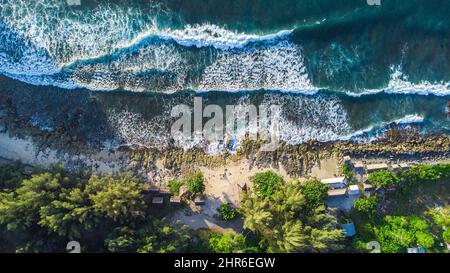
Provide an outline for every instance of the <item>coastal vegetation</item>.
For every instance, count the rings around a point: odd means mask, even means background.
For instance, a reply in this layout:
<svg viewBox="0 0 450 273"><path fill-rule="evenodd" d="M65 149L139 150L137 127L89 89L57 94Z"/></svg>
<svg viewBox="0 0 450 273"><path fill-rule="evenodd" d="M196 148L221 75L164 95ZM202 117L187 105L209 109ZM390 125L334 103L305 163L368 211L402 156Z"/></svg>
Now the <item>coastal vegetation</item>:
<svg viewBox="0 0 450 273"><path fill-rule="evenodd" d="M385 170L381 170L370 174L368 178L369 183L374 186L379 187L384 187L386 188L398 184L399 180L392 172Z"/></svg>
<svg viewBox="0 0 450 273"><path fill-rule="evenodd" d="M177 179L171 180L167 183L170 191L173 196L179 196L180 194L180 188L185 185L187 189L191 196L189 197L193 198L196 194L201 194L204 192L205 188L203 175L200 171L195 173L187 176L183 179Z"/></svg>
<svg viewBox="0 0 450 273"><path fill-rule="evenodd" d="M449 190L450 164L422 165L399 172L380 171L372 174L369 180L378 184L385 192L358 199L354 204L354 208L346 218L355 222L357 233L349 249L343 232L340 228L341 216L326 207L327 186L313 179L301 183L297 181L284 181L283 177L274 172L257 173L253 178L254 187L243 192L241 204L237 207L227 203L222 204L218 209L221 220L232 221L239 215L243 218L243 232L205 230L193 231L175 221L166 220L167 211L153 209L144 195L146 185L130 174L98 176L87 172L71 173L58 166L45 170L28 168L18 163L0 166L0 252L65 252L65 245L72 240L79 241L84 252L209 252L226 253L271 252L308 252L367 251L366 244L371 241L380 242L382 252L405 252L408 247L424 247L427 252L445 252L442 242L450 242L450 208L447 203ZM171 193L178 193L184 184L191 193L202 193L205 187L202 173L196 172L181 179L168 182ZM391 189L392 184L396 186L395 190Z"/></svg>
<svg viewBox="0 0 450 273"><path fill-rule="evenodd" d="M204 192L205 188L203 174L200 172L199 172L187 177L184 181L184 182L187 186L188 190L193 194L201 194Z"/></svg>
<svg viewBox="0 0 450 273"><path fill-rule="evenodd" d="M220 213L221 220L228 221L235 219L238 215L238 211L229 203L225 203L221 205L218 210Z"/></svg>
<svg viewBox="0 0 450 273"><path fill-rule="evenodd" d="M374 196L360 199L354 203L354 209L351 213L351 217L354 221L357 228L357 235L353 242L356 251L367 251L366 244L371 241L376 241L380 243L382 252L391 253L406 252L407 248L416 247L423 247L428 252L447 252L444 243L449 243L448 232L450 225L450 207L448 203L450 175L450 164L439 164L435 165L420 165L401 172L379 171L369 175L369 181L387 190ZM395 190L388 190L395 185Z"/></svg>
<svg viewBox="0 0 450 273"><path fill-rule="evenodd" d="M326 188L320 186L320 182L314 181L310 181L304 185L297 182L290 182L286 183L281 187L275 187L270 196L257 194L258 187L244 195L241 205L240 210L244 218L244 228L250 231L259 238L259 247L268 252L327 252L340 250L343 246L343 234L341 230L335 228L337 224L335 217L327 211L324 204L326 193ZM274 180L273 174L269 175L270 181ZM278 178L275 181L279 182Z"/></svg>
<svg viewBox="0 0 450 273"><path fill-rule="evenodd" d="M258 173L254 176L252 180L254 187L256 193L260 196L264 197L268 197L272 196L275 192L281 185L283 178L275 173L271 171L267 171L267 172Z"/></svg>
<svg viewBox="0 0 450 273"><path fill-rule="evenodd" d="M352 181L353 177L353 171L350 165L348 164L343 164L342 167L342 173L346 179L348 181Z"/></svg>
<svg viewBox="0 0 450 273"><path fill-rule="evenodd" d="M46 171L38 171L30 175L22 174L20 167L0 166L0 176L8 178L2 185L0 196L0 252L65 252L66 243L73 240L80 241L82 250L88 252L168 252L179 251L187 246L188 239L186 227L165 221L162 217L158 217L151 212L141 193L144 185L128 174L124 174L118 177L106 176L100 177L86 173L71 174L59 167Z"/></svg>

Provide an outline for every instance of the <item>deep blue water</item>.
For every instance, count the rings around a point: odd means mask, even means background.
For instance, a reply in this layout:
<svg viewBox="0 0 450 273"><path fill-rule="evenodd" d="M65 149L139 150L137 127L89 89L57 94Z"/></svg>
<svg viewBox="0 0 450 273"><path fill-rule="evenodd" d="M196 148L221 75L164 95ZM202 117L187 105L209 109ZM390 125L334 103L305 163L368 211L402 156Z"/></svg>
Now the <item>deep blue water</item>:
<svg viewBox="0 0 450 273"><path fill-rule="evenodd" d="M28 1L0 0L0 74L15 81L30 84L26 86L42 93L42 88L70 92L75 90L108 91L126 91L114 99L123 101L134 115L126 116L122 109L116 109L111 124L125 118L133 129L130 138L142 143L150 140L144 136L166 134L152 126L154 119L141 117L145 107L152 107L153 99L143 99L134 109L127 92L143 92L174 95L158 95L169 98L157 102L172 100L167 107L184 98L186 92L211 92L203 95L226 104L239 102L252 103L266 102L282 104L286 122L286 140L298 143L312 139L324 141L349 138L353 136L376 135L390 126L418 126L422 132L443 133L448 134L450 124L445 112L450 93L450 2L446 0L381 0L381 6L369 6L365 0L239 0L81 1L81 5L69 5L67 1L46 0ZM166 114L169 109L162 109L152 115ZM115 102L106 108L114 109ZM36 124L43 119L34 118ZM51 123L51 116L44 123ZM137 126L143 122L149 126ZM3 87L2 93L10 90Z"/></svg>

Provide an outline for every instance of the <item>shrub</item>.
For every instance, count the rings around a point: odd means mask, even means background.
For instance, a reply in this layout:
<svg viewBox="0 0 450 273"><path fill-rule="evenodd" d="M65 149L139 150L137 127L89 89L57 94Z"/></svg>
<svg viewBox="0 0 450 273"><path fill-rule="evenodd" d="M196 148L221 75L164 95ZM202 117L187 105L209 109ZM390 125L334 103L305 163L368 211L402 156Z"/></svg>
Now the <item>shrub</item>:
<svg viewBox="0 0 450 273"><path fill-rule="evenodd" d="M353 173L352 169L349 165L345 164L343 164L342 167L342 172L345 177L349 182L351 181L353 177Z"/></svg>
<svg viewBox="0 0 450 273"><path fill-rule="evenodd" d="M247 245L246 247L245 237L241 234L233 232L228 232L223 234L212 233L209 241L210 245L212 251L218 253L233 253L246 252Z"/></svg>
<svg viewBox="0 0 450 273"><path fill-rule="evenodd" d="M450 228L446 228L443 233L442 236L443 240L447 243L450 243Z"/></svg>
<svg viewBox="0 0 450 273"><path fill-rule="evenodd" d="M368 178L369 182L373 185L379 187L389 187L398 184L399 180L398 179L395 175L390 172L386 170L382 170L370 174Z"/></svg>
<svg viewBox="0 0 450 273"><path fill-rule="evenodd" d="M436 165L421 165L415 168L413 168L405 172L403 175L408 181L413 182L433 182L441 180L450 178L450 164L440 164Z"/></svg>
<svg viewBox="0 0 450 273"><path fill-rule="evenodd" d="M270 197L276 190L281 184L283 182L283 178L275 173L271 171L267 171L267 172L258 173L254 176L252 180L254 189L259 196L268 197Z"/></svg>
<svg viewBox="0 0 450 273"><path fill-rule="evenodd" d="M312 181L308 181L301 186L301 192L304 196L306 201L306 204L309 210L313 210L318 207L322 205L323 205L324 201L328 195L328 186L316 180L310 180Z"/></svg>
<svg viewBox="0 0 450 273"><path fill-rule="evenodd" d="M0 166L0 190L13 190L17 188L20 184L20 183L25 177L22 175L23 171L23 166L18 164L14 164L16 165L6 165Z"/></svg>
<svg viewBox="0 0 450 273"><path fill-rule="evenodd" d="M204 192L205 188L203 174L200 172L186 178L185 181L189 191L193 194L200 194Z"/></svg>
<svg viewBox="0 0 450 273"><path fill-rule="evenodd" d="M362 213L366 213L372 215L375 213L377 207L378 201L378 197L376 196L371 196L373 197L365 198L361 198L356 200L354 204L354 206L355 210Z"/></svg>
<svg viewBox="0 0 450 273"><path fill-rule="evenodd" d="M219 210L221 217L222 220L227 221L232 220L236 218L238 213L236 209L232 207L230 203L225 203L220 206L218 210Z"/></svg>
<svg viewBox="0 0 450 273"><path fill-rule="evenodd" d="M385 216L383 223L375 228L375 239L381 244L383 252L392 253L404 252L409 246L418 245L428 248L432 247L435 242L426 221L416 216L406 217L408 216Z"/></svg>
<svg viewBox="0 0 450 273"><path fill-rule="evenodd" d="M183 181L175 179L176 180L170 180L168 183L169 188L172 195L177 196L180 194L180 187L184 184Z"/></svg>

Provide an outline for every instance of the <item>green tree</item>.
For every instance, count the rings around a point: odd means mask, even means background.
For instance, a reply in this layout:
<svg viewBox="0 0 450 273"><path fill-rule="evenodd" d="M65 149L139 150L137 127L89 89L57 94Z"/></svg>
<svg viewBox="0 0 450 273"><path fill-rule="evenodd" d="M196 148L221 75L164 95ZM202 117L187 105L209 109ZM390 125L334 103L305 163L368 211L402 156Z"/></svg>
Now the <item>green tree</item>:
<svg viewBox="0 0 450 273"><path fill-rule="evenodd" d="M241 253L247 251L247 247L245 237L241 234L233 232L227 232L223 234L212 233L209 240L210 247L213 252L220 253Z"/></svg>
<svg viewBox="0 0 450 273"><path fill-rule="evenodd" d="M449 243L450 243L450 229L448 228L446 229L445 229L442 235L442 237L444 241L444 242Z"/></svg>
<svg viewBox="0 0 450 273"><path fill-rule="evenodd" d="M143 253L165 253L180 252L187 247L190 236L187 232L188 228L187 226L176 227L178 226L172 224L172 225L167 224L164 220L153 220L151 231L146 227L142 241L143 245L138 248L136 252Z"/></svg>
<svg viewBox="0 0 450 273"><path fill-rule="evenodd" d="M269 226L272 221L273 217L272 213L267 209L268 204L267 200L263 200L259 199L256 195L252 194L244 194L244 196L241 203L240 210L244 217L244 228L254 231L257 231L263 234L266 234L266 230L270 230L270 226Z"/></svg>
<svg viewBox="0 0 450 273"><path fill-rule="evenodd" d="M390 172L386 170L380 170L382 171L377 171L370 174L369 175L368 179L370 184L371 184L377 187L383 187L385 188L398 184L399 180L398 179L395 175Z"/></svg>
<svg viewBox="0 0 450 273"><path fill-rule="evenodd" d="M445 206L445 207L438 209L433 209L429 210L424 214L427 216L431 217L432 220L434 224L440 227L443 227L450 228L450 206Z"/></svg>
<svg viewBox="0 0 450 273"><path fill-rule="evenodd" d="M19 186L20 186L21 181L26 177L23 175L24 170L22 165L20 164L16 164L12 165L0 165L0 190L6 191L10 191L15 189Z"/></svg>
<svg viewBox="0 0 450 273"><path fill-rule="evenodd" d="M372 197L365 198L361 198L356 200L353 206L354 207L356 211L372 216L375 214L377 207L379 199L378 196L370 196Z"/></svg>
<svg viewBox="0 0 450 273"><path fill-rule="evenodd" d="M188 243L189 237L186 226L181 226L178 224L169 225L164 219L160 220L149 217L141 223L116 227L109 235L105 241L105 244L109 252L118 252L127 253L131 252L148 253L160 253L179 252L186 248Z"/></svg>
<svg viewBox="0 0 450 273"><path fill-rule="evenodd" d="M338 250L342 248L343 232L335 228L336 224L336 219L327 212L323 203L319 201L322 196L320 187L314 182L307 183L306 187L298 183L291 182L277 188L275 192L269 197L260 196L252 192L244 195L241 207L241 211L244 217L244 227L250 230L261 237L260 245L267 249L268 252L325 252ZM309 196L307 199L303 193L303 189Z"/></svg>
<svg viewBox="0 0 450 273"><path fill-rule="evenodd" d="M3 197L0 202L0 223L6 224L9 230L31 227L39 222L41 218L40 211L56 199L65 185L69 185L70 179L61 172L57 172L53 173L47 172L39 175L35 175L29 179L23 180L18 188L13 193L7 194L3 194Z"/></svg>
<svg viewBox="0 0 450 273"><path fill-rule="evenodd" d="M176 180L170 180L168 183L169 188L172 195L177 196L180 194L180 190L181 186L185 183L181 180L180 180L174 179Z"/></svg>
<svg viewBox="0 0 450 273"><path fill-rule="evenodd" d="M238 213L236 209L232 207L233 206L229 203L223 203L218 209L218 210L220 213L221 219L225 221L229 221L234 219L237 217Z"/></svg>
<svg viewBox="0 0 450 273"><path fill-rule="evenodd" d="M421 231L417 231L415 235L417 240L417 244L425 248L431 248L434 244L435 242L433 236L429 233Z"/></svg>
<svg viewBox="0 0 450 273"><path fill-rule="evenodd" d="M83 174L68 174L60 167L56 167L51 170L35 174L31 178L22 180L14 189L0 191L0 234L1 249L5 248L9 251L26 252L58 252L63 251L67 241L72 239L79 240L87 251L94 252L107 250L114 252L173 252L182 250L186 247L189 237L186 231L186 227L173 224L154 218L149 214L142 195L143 185L135 178L125 175L116 178L111 176L100 177ZM4 248L3 241L7 244Z"/></svg>
<svg viewBox="0 0 450 273"><path fill-rule="evenodd" d="M429 230L429 227L426 221L416 216L409 217L403 216L386 216L380 226L375 227L375 232L376 240L381 244L383 252L392 253L405 252L406 248L417 245L429 248L434 245L434 240Z"/></svg>
<svg viewBox="0 0 450 273"><path fill-rule="evenodd" d="M328 186L316 180L311 180L304 183L301 187L301 193L305 196L306 202L308 209L312 211L318 207L324 204L324 200L327 198L328 194Z"/></svg>
<svg viewBox="0 0 450 273"><path fill-rule="evenodd" d="M205 189L204 180L203 174L201 172L197 172L196 174L190 176L185 179L185 184L186 184L189 191L193 194L199 194L203 193Z"/></svg>
<svg viewBox="0 0 450 273"><path fill-rule="evenodd" d="M85 190L89 197L92 203L92 207L96 213L109 218L117 222L124 222L133 220L137 218L142 218L145 214L146 205L143 198L142 192L144 188L142 183L128 175L124 175L119 178L115 179L111 176L102 177L92 176L87 183Z"/></svg>
<svg viewBox="0 0 450 273"><path fill-rule="evenodd" d="M283 178L277 174L271 171L267 171L267 172L258 173L252 178L253 186L257 194L261 196L268 197L272 195L282 183L283 182Z"/></svg>

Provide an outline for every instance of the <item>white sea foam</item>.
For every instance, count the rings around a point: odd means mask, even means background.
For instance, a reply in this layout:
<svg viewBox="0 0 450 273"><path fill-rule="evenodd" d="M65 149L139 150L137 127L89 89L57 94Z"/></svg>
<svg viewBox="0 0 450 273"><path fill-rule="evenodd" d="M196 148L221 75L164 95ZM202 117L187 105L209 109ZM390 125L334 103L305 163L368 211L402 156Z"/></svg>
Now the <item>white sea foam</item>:
<svg viewBox="0 0 450 273"><path fill-rule="evenodd" d="M421 123L425 120L424 119L422 116L415 114L411 115L406 115L405 117L398 119L393 122L396 124L410 124Z"/></svg>
<svg viewBox="0 0 450 273"><path fill-rule="evenodd" d="M3 39L0 43L0 72L13 78L37 85L51 85L67 88L84 87L94 90L112 90L121 87L131 91L158 90L166 93L184 89L191 89L201 92L215 90L232 91L245 91L268 89L294 93L315 94L320 90L313 85L305 67L300 46L289 41L292 30L283 30L275 33L259 35L235 32L213 24L187 25L182 29L171 29L158 27L157 21L160 16L171 16L158 5L144 13L139 8L110 5L100 5L88 11L67 6L66 1L48 0L27 1L1 0L0 17L12 32L1 34ZM347 92L351 96L360 96L383 92L391 94L412 94L445 96L450 95L450 82L434 83L424 81L417 83L411 83L401 70L401 66L393 66L391 78L387 87L376 90L366 90L362 92ZM196 73L200 65L191 64L194 56L183 55L185 51L170 43L164 44L164 41L173 41L180 46L213 47L218 53L210 54L211 63L203 71L199 81L184 82L186 75ZM142 75L150 69L177 74L178 79L170 80ZM130 48L117 59L107 58L101 63L101 57L108 57L119 49ZM162 44L154 45L140 42L151 37L158 37ZM69 75L61 76L60 68L69 69ZM13 49L17 50L21 54L9 54ZM200 64L209 64L205 56ZM78 60L94 60L79 64ZM70 70L72 64L77 70ZM168 86L160 86L161 81ZM14 34L22 38L13 38ZM39 80L40 75L46 76ZM10 50L4 50L8 45Z"/></svg>
<svg viewBox="0 0 450 273"><path fill-rule="evenodd" d="M445 96L450 95L450 82L444 83L445 82L437 83L431 83L428 81L423 81L419 83L412 83L408 80L408 76L403 74L400 66L394 67L394 66L390 69L393 71L391 75L391 79L387 88L384 89L384 92L391 94L411 94L428 95Z"/></svg>
<svg viewBox="0 0 450 273"><path fill-rule="evenodd" d="M199 48L204 47L213 47L217 49L226 50L245 47L251 43L274 40L288 36L294 31L292 30L283 30L276 33L264 35L260 35L241 33L228 30L212 24L205 24L201 25L193 25L195 26L188 25L180 30L171 30L161 31L156 35L163 40L174 40L179 44L187 47L194 46Z"/></svg>
<svg viewBox="0 0 450 273"><path fill-rule="evenodd" d="M300 98L291 97L283 98L280 102L280 97L272 97L269 101L271 103L281 103L285 105L280 124L279 139L291 145L300 144L312 140L316 140L322 142L334 141L339 139L343 135L349 134L352 130L348 120L347 113L340 100L336 97L329 98L319 97L313 98L308 97ZM291 118L286 117L287 114ZM274 98L278 99L273 101Z"/></svg>
<svg viewBox="0 0 450 273"><path fill-rule="evenodd" d="M13 0L0 0L1 8L1 18L8 26L18 34L24 37L40 48L46 49L48 53L59 66L81 59L110 54L115 47L127 46L139 33L146 32L154 28L152 23L159 10L147 14L134 7L120 7L113 5L103 5L95 7L87 12L77 8L68 6L66 1L54 0L21 1Z"/></svg>
<svg viewBox="0 0 450 273"><path fill-rule="evenodd" d="M391 126L407 126L424 122L424 117L418 114L408 114L404 116L372 124L366 128L358 129L353 128L345 107L340 98L334 96L330 97L289 97L276 94L265 94L260 105L279 105L281 110L277 135L278 139L292 145L298 145L312 140L322 142L345 141L351 140L358 141L371 141L377 139ZM252 132L260 132L265 129L253 127L248 123L243 127L239 127L230 135L226 135L224 141L209 143L201 132L195 132L191 137L187 137L181 133L173 135L170 132L170 126L173 121L169 113L175 103L184 103L169 100L164 104L160 114L149 119L144 117L140 112L126 108L122 109L112 108L106 111L109 126L117 133L121 144L128 145L148 146L160 149L167 147L172 137L174 145L185 150L196 148L202 149L210 155L222 154L227 151L233 153L239 148L247 133ZM237 111L244 111L252 103L251 96L245 95L233 102ZM246 119L246 113L235 113L236 119ZM232 143L227 147L225 143Z"/></svg>
<svg viewBox="0 0 450 273"><path fill-rule="evenodd" d="M403 73L400 65L396 66L391 66L391 73L390 80L387 87L380 89L367 89L361 92L346 92L347 95L355 97L359 97L369 95L371 95L384 92L388 94L408 94L425 95L446 96L450 96L450 82L438 82L432 83L428 81L423 81L419 83L414 83L410 82L408 76Z"/></svg>
<svg viewBox="0 0 450 273"><path fill-rule="evenodd" d="M318 89L313 87L309 79L303 60L302 52L300 47L288 41L283 41L273 45L268 45L220 52L214 62L205 69L200 82L197 86L193 86L192 89L201 91L218 90L232 91L235 90L256 90L260 89L279 90L290 92L302 92L310 94L315 94Z"/></svg>
<svg viewBox="0 0 450 273"><path fill-rule="evenodd" d="M342 140L345 141L362 137L371 133L375 133L365 139L371 141L377 139L379 134L385 131L386 127L393 124L400 125L402 126L422 123L425 119L423 117L417 114L411 114L394 120L382 122L370 126L366 128L355 131L350 134L338 137L338 140Z"/></svg>

